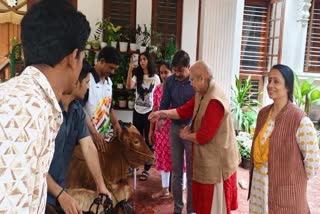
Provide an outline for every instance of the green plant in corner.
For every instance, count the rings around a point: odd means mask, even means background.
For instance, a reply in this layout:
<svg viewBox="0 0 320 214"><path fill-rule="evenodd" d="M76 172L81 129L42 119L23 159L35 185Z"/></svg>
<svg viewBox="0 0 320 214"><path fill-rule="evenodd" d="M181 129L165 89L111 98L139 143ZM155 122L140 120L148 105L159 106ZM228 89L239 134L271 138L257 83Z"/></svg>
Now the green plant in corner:
<svg viewBox="0 0 320 214"><path fill-rule="evenodd" d="M101 33L103 33L103 41L108 43L106 44L110 45L111 43L111 41L118 41L120 36L120 32L121 26L116 26L110 21L110 17L109 19L103 19L103 20L96 23L97 29L94 36L95 38L95 40L99 40Z"/></svg>
<svg viewBox="0 0 320 214"><path fill-rule="evenodd" d="M317 86L313 85L313 79L309 79L307 80L301 81L296 73L294 73L294 99L295 103L309 115L309 112L311 104L314 103L317 105L320 105L320 88Z"/></svg>
<svg viewBox="0 0 320 214"><path fill-rule="evenodd" d="M261 94L263 92L255 92L251 91L252 85L250 76L242 82L236 75L235 77L235 87L232 86L232 91L233 95L231 99L231 110L234 122L235 129L238 131L240 130L245 131L250 133L251 129L254 128L257 115L257 111L256 107L262 105L258 100L252 99L252 96L256 96Z"/></svg>

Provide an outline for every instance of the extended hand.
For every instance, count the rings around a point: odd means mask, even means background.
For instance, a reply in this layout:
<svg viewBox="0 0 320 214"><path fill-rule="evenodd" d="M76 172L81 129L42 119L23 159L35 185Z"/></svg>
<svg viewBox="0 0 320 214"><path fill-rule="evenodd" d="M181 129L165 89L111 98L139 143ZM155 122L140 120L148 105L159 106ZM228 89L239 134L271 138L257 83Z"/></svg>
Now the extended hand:
<svg viewBox="0 0 320 214"><path fill-rule="evenodd" d="M108 195L109 198L112 199L112 195L111 194L108 190L105 185L101 185L103 186L97 188L98 195L100 193Z"/></svg>
<svg viewBox="0 0 320 214"><path fill-rule="evenodd" d="M114 132L116 136L120 136L122 130L120 125L119 122L116 122L114 125Z"/></svg>
<svg viewBox="0 0 320 214"><path fill-rule="evenodd" d="M60 196L58 199L60 205L64 212L64 213L69 214L82 214L82 210L80 206L78 204L68 193L64 191Z"/></svg>
<svg viewBox="0 0 320 214"><path fill-rule="evenodd" d="M154 122L160 118L161 111L154 111L156 112L151 112L148 117L148 119L152 122Z"/></svg>
<svg viewBox="0 0 320 214"><path fill-rule="evenodd" d="M190 130L191 130L190 126L186 126L182 129L181 129L179 134L180 138L185 139L183 140L187 140L189 133L190 135Z"/></svg>
<svg viewBox="0 0 320 214"><path fill-rule="evenodd" d="M93 140L98 150L104 152L106 151L105 144L106 143L105 140L105 136L103 134L99 133L96 133L92 135Z"/></svg>

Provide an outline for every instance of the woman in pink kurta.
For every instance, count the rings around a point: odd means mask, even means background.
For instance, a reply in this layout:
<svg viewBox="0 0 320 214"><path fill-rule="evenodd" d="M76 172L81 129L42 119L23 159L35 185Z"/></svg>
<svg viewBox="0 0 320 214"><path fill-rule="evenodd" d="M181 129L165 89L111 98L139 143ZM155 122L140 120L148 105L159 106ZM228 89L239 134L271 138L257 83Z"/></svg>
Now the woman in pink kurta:
<svg viewBox="0 0 320 214"><path fill-rule="evenodd" d="M169 133L170 119L165 120L160 120L150 124L149 137L149 142L153 142L154 146L156 161L156 169L161 172L162 187L162 191L151 196L154 198L169 196L170 173L172 169L171 162L170 146L169 137ZM155 111L159 110L162 95L163 87L163 83L155 87L153 98L153 110ZM172 74L171 69L171 64L164 62L160 66L159 72L162 82L164 82L167 77Z"/></svg>

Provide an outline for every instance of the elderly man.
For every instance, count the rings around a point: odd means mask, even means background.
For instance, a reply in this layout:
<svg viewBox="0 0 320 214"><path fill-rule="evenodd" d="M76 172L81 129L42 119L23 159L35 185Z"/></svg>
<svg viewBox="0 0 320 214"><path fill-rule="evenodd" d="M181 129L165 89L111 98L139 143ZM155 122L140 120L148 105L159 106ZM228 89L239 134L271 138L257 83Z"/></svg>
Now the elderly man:
<svg viewBox="0 0 320 214"><path fill-rule="evenodd" d="M197 61L190 69L190 76L191 84L197 94L184 105L176 109L167 110L163 110L150 114L149 119L153 120L161 118L170 118L174 119L193 118L192 126L187 126L180 131L180 138L193 142L193 178L192 185L193 209L197 214L216 213L228 213L237 208L236 170L240 161L240 157L236 142L234 129L233 129L229 104L228 99L220 88L214 82L211 69L202 61Z"/></svg>

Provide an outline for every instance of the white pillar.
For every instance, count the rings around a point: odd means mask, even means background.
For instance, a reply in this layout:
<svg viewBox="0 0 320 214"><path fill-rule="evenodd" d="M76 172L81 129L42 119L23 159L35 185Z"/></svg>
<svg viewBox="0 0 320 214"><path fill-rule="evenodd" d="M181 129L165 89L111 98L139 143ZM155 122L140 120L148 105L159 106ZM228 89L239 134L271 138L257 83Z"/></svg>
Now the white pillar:
<svg viewBox="0 0 320 214"><path fill-rule="evenodd" d="M199 4L199 0L184 0L183 3L182 24L181 48L182 49L188 53L190 57L190 63L193 64L196 60L197 39L198 19Z"/></svg>
<svg viewBox="0 0 320 214"><path fill-rule="evenodd" d="M241 38L242 32L242 25L244 5L244 0L202 0L201 17L199 58L207 62L213 70L215 80L224 90L227 96L231 96L231 86L234 82L234 76L239 73L240 61Z"/></svg>
<svg viewBox="0 0 320 214"><path fill-rule="evenodd" d="M150 0L137 0L136 5L136 25L138 25L138 24L143 27L143 26L145 23L149 30L150 29L152 20L152 1Z"/></svg>
<svg viewBox="0 0 320 214"><path fill-rule="evenodd" d="M82 13L86 15L86 17L90 24L91 30L90 36L88 40L92 40L94 39L94 35L97 28L96 24L97 22L102 20L103 18L103 1L101 0L89 0L91 1L85 0L78 0L78 10L82 12Z"/></svg>
<svg viewBox="0 0 320 214"><path fill-rule="evenodd" d="M310 0L296 0L294 1L286 1L285 6L286 6L285 11L285 15L283 32L282 45L282 56L281 63L287 65L292 68L295 72L299 73L303 73L304 68L304 64L306 43L308 23L309 13L309 9L311 5Z"/></svg>

